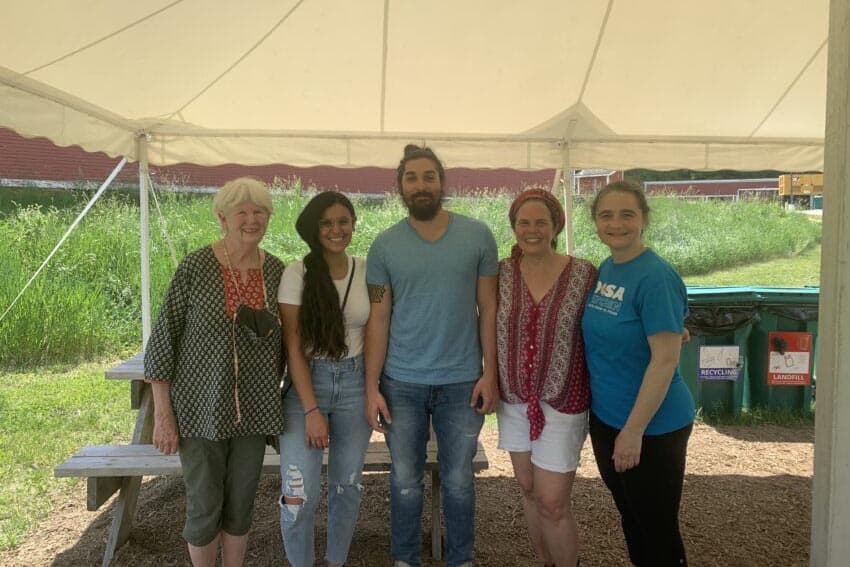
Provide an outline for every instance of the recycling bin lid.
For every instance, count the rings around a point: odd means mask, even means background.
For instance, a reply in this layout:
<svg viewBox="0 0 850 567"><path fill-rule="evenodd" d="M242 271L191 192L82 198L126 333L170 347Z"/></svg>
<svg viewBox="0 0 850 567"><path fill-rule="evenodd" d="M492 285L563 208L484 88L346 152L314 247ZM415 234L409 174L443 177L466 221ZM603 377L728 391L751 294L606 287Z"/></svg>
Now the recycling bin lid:
<svg viewBox="0 0 850 567"><path fill-rule="evenodd" d="M753 287L754 292L760 296L764 304L797 305L817 305L819 300L819 286L810 286L808 287L785 288L777 287Z"/></svg>
<svg viewBox="0 0 850 567"><path fill-rule="evenodd" d="M722 287L714 286L687 286L688 302L690 306L729 305L755 305L761 300L761 296L755 292L753 288L748 286L726 286Z"/></svg>

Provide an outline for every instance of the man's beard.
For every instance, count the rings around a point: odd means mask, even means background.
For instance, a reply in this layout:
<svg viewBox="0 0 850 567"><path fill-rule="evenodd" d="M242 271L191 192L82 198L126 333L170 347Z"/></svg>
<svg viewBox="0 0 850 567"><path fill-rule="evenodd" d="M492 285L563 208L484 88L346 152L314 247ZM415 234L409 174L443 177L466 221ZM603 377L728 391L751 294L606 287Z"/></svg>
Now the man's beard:
<svg viewBox="0 0 850 567"><path fill-rule="evenodd" d="M413 194L408 197L404 197L403 200L411 216L420 221L428 221L433 220L441 209L443 194L442 189L438 198L434 198L430 192L422 191ZM419 202L418 197L428 197L427 201L423 200Z"/></svg>

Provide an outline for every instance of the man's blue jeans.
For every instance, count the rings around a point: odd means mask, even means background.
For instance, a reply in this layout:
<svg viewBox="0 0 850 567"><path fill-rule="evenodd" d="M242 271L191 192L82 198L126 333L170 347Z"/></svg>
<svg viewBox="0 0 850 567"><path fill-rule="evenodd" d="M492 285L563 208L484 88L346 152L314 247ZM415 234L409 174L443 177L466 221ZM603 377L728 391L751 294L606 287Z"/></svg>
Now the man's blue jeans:
<svg viewBox="0 0 850 567"><path fill-rule="evenodd" d="M390 481L391 487L391 552L393 561L402 561L413 567L421 566L421 522L423 503L423 487L426 446L429 435L429 421L433 424L438 446L443 512L446 528L446 567L455 567L473 560L475 500L474 478L472 465L484 416L476 412L469 404L476 381L436 386L416 384L394 380L383 374L380 387L392 417L392 423L388 425L386 438L392 458Z"/></svg>

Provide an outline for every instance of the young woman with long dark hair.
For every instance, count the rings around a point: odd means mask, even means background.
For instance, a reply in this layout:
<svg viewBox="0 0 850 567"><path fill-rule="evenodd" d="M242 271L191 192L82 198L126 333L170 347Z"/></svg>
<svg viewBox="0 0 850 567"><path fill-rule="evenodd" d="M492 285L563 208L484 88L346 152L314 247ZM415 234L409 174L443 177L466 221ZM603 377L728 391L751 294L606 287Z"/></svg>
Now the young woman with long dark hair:
<svg viewBox="0 0 850 567"><path fill-rule="evenodd" d="M328 449L328 491L327 566L339 566L345 563L358 513L361 494L360 479L371 430L364 414L365 394L363 356L364 333L370 310L365 280L366 262L345 253L355 228L356 216L350 200L340 193L330 191L318 194L307 204L296 221L296 231L311 249L303 260L287 267L280 284L278 299L284 327L284 342L288 355L289 374L294 386L284 397L285 430L280 438L282 490L280 502L282 535L287 558L294 567L308 567L314 565L314 521L320 495L321 474L324 449Z"/></svg>

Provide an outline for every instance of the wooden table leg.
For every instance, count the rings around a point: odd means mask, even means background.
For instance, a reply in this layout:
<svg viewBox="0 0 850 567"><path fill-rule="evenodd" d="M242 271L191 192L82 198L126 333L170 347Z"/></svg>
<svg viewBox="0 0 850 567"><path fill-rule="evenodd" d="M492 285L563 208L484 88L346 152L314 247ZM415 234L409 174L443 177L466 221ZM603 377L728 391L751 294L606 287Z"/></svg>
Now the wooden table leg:
<svg viewBox="0 0 850 567"><path fill-rule="evenodd" d="M117 549L121 547L127 541L134 517L142 477L125 477L113 510L113 520L108 539L103 561L103 567L108 567L111 563Z"/></svg>
<svg viewBox="0 0 850 567"><path fill-rule="evenodd" d="M108 567L114 557L115 552L127 541L134 518L142 477L124 477L113 511L113 520L108 539L103 561L103 567ZM153 405L152 388L146 383L142 391L140 406L132 440L132 444L146 444L152 442L153 418Z"/></svg>
<svg viewBox="0 0 850 567"><path fill-rule="evenodd" d="M441 505L441 493L440 474L438 468L431 471L432 490L431 509L431 549L433 559L437 561L441 560L442 552L441 519L440 511Z"/></svg>
<svg viewBox="0 0 850 567"><path fill-rule="evenodd" d="M152 389L149 383L144 385L141 395L141 401L131 444L150 444L152 441L153 425L153 413L154 413Z"/></svg>

